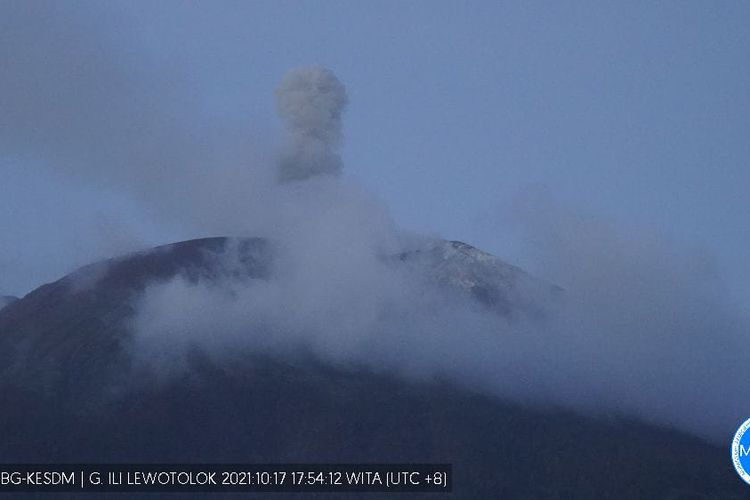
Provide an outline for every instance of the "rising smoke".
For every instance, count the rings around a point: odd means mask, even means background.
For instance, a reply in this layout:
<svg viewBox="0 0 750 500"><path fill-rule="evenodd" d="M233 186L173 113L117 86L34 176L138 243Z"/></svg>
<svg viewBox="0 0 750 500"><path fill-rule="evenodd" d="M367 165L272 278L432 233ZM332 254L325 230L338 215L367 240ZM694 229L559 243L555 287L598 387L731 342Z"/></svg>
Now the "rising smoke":
<svg viewBox="0 0 750 500"><path fill-rule="evenodd" d="M198 345L220 362L257 350L283 356L303 349L336 366L360 368L422 380L442 379L490 394L544 407L561 407L599 416L635 417L659 425L671 426L715 441L725 440L744 416L747 391L738 381L747 376L742 357L748 352L744 338L750 325L731 305L715 272L700 258L646 232L626 233L605 223L589 225L587 218L553 204L554 210L523 214L525 230L535 232L531 241L543 241L546 258L540 258L540 269L558 276L565 289L559 299L542 304L547 311L543 318L523 317L510 320L478 306L470 297L452 294L421 279L425 277L390 265L365 241L378 239L365 229L356 234L342 228L334 244L328 246L326 233L304 233L306 238L278 257L275 277L269 281L235 281L193 283L180 278L150 287L141 300L135 326L138 355L162 354L168 345L173 358L159 361L159 369L174 372L184 369L186 352ZM298 237L293 231L286 234L288 245Z"/></svg>
<svg viewBox="0 0 750 500"><path fill-rule="evenodd" d="M289 72L276 91L278 111L287 131L278 150L249 143L245 129L222 126L195 105L188 90L172 85L179 78L147 79L142 68L92 35L88 27L65 24L22 3L5 2L0 23L9 50L0 52L0 147L27 165L42 165L70 178L132 194L153 218L189 237L216 234L269 237L277 252L271 281L226 279L219 283L189 282L181 277L149 287L136 303L134 325L136 354L168 373L184 369L184 354L192 345L202 347L219 361L264 349L280 355L303 347L328 362L347 367L366 367L411 378L441 377L490 394L543 405L562 405L586 413L634 416L716 439L724 439L745 416L747 335L750 326L728 300L721 281L705 260L646 232L624 231L602 221L594 222L540 197L520 209L517 220L535 246L540 274L566 289L544 319L511 321L477 307L469 298L446 293L388 264L388 257L413 248L428 248L435 240L401 231L378 199L343 176L339 151L346 98L344 87L330 70L315 66Z"/></svg>
<svg viewBox="0 0 750 500"><path fill-rule="evenodd" d="M325 174L339 174L342 168L342 161L337 151L341 141L342 125L342 115L347 103L347 95L344 87L330 70L317 66L294 69L286 75L276 91L278 113L287 127L286 147L282 154L279 167L279 177L283 181L303 180L316 175Z"/></svg>
<svg viewBox="0 0 750 500"><path fill-rule="evenodd" d="M274 223L270 234L279 251L271 281L226 281L222 283L192 283L180 278L150 287L140 301L135 323L137 354L164 352L159 346L169 345L174 357L169 362L159 361L160 370L183 370L186 352L197 345L220 361L258 350L284 355L303 348L329 363L422 379L440 378L498 396L543 406L560 406L592 414L626 416L675 427L712 439L724 439L743 415L743 397L724 398L724 388L747 373L741 361L748 324L732 306L709 262L646 231L626 231L556 204L552 195L525 196L514 215L538 261L538 271L566 289L559 300L540 304L546 311L545 317L510 320L481 308L467 297L448 293L404 269L390 265L388 257L413 247L426 249L439 242L399 231L382 206L344 178L320 174L318 149L293 148L278 166L284 179L302 181L269 186L275 201L268 216ZM317 68L292 71L280 88L294 88L293 110L306 109L309 99L318 103L313 112L292 115L311 136L338 140L341 130L340 111L344 103L312 84L323 79L344 95L342 87L329 71Z"/></svg>

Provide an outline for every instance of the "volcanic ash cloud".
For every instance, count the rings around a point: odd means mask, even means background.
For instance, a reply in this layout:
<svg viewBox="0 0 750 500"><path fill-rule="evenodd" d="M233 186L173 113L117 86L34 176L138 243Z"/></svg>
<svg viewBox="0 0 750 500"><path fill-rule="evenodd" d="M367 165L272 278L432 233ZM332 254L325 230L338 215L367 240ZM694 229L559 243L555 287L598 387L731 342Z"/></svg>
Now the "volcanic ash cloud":
<svg viewBox="0 0 750 500"><path fill-rule="evenodd" d="M276 91L278 113L285 125L287 134L286 141L279 160L279 179L283 182L302 180L322 174L338 174L342 169L342 161L338 152L342 134L342 115L348 101L345 87L330 70L317 66L294 69L286 75Z"/></svg>

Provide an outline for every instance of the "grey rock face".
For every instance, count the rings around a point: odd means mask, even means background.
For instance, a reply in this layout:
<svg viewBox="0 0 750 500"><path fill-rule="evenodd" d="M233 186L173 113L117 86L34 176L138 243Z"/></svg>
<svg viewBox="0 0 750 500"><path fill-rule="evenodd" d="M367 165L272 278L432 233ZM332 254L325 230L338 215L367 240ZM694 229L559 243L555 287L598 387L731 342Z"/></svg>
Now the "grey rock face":
<svg viewBox="0 0 750 500"><path fill-rule="evenodd" d="M543 310L543 305L560 293L562 289L533 277L521 269L506 262L492 255L460 241L438 241L426 248L403 253L397 256L399 260L439 286L448 287L465 293L501 314L510 317L522 314L540 314Z"/></svg>

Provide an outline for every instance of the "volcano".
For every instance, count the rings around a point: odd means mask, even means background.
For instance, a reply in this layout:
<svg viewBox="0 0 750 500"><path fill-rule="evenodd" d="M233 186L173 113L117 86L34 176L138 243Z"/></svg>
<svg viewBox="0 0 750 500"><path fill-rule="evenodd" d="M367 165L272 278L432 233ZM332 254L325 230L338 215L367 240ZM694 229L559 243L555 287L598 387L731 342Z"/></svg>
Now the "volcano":
<svg viewBox="0 0 750 500"><path fill-rule="evenodd" d="M288 357L259 352L221 363L197 348L188 352L188 370L162 381L141 373L129 349L135 300L151 285L179 276L190 282L209 282L227 278L272 281L277 250L272 242L259 238L206 238L167 245L86 266L15 301L8 300L0 312L0 427L5 431L0 442L0 459L7 463L97 462L168 463L173 462L288 463L453 463L453 498L743 498L746 492L732 471L726 450L686 434L617 417L591 417L565 411L529 407L481 394L442 380L408 381L370 370L330 365L316 358L297 355ZM521 316L544 316L543 302L566 293L489 254L459 241L437 241L425 248L382 257L388 265L406 269L435 288L464 298L510 322ZM236 265L228 267L221 264L229 253Z"/></svg>

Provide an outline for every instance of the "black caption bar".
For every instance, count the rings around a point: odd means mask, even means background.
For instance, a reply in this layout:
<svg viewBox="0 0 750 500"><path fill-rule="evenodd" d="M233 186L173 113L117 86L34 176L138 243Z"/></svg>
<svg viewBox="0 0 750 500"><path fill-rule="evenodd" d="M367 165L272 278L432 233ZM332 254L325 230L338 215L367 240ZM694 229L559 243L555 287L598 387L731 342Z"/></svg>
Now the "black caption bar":
<svg viewBox="0 0 750 500"><path fill-rule="evenodd" d="M0 469L0 492L260 492L452 492L452 466L448 464L181 464L110 464L102 465L80 464L41 465L23 464L1 464Z"/></svg>

